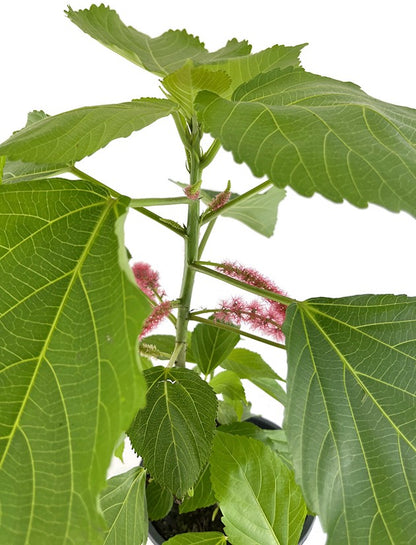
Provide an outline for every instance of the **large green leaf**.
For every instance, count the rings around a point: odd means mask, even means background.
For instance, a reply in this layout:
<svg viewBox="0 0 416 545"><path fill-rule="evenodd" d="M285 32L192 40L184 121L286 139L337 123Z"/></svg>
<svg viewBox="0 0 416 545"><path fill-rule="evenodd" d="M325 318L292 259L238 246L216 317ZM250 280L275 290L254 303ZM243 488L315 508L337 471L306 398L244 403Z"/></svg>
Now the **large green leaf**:
<svg viewBox="0 0 416 545"><path fill-rule="evenodd" d="M144 405L145 383L140 373L137 358L137 335L148 312L148 303L134 284L124 249L122 230L128 198L115 199L105 188L88 182L55 179L43 181L4 185L0 189L0 395L0 501L2 513L1 543L9 545L44 545L46 535L48 544L99 543L103 521L97 510L97 495L105 485L106 472L115 445L121 434L129 425L138 406Z"/></svg>
<svg viewBox="0 0 416 545"><path fill-rule="evenodd" d="M401 545L415 543L416 529L416 311L416 298L388 295L362 295L336 299L315 299L289 307L285 328L288 353L288 403L285 418L285 427L296 472L309 507L319 514L323 527L328 533L328 545Z"/></svg>
<svg viewBox="0 0 416 545"><path fill-rule="evenodd" d="M140 410L128 433L133 447L143 458L144 464L154 479L178 497L182 497L194 484L208 459L215 427L217 403L213 389L193 371L183 368L166 368L159 366L145 371L145 377L148 385L147 404L145 409Z"/></svg>
<svg viewBox="0 0 416 545"><path fill-rule="evenodd" d="M237 162L246 162L256 176L266 175L279 187L290 186L304 196L311 196L315 191L336 202L346 199L356 206L364 207L369 203L374 203L393 211L405 210L416 217L416 111L382 102L367 95L357 86L308 73L299 68L289 68L261 74L236 90L231 101L205 90L197 96L197 104L206 130L221 141L225 149L232 151Z"/></svg>
<svg viewBox="0 0 416 545"><path fill-rule="evenodd" d="M192 351L200 369L206 375L210 374L221 362L225 360L238 342L240 338L239 334L218 328L214 325L206 324L198 324L195 328L192 334L192 341L191 345Z"/></svg>
<svg viewBox="0 0 416 545"><path fill-rule="evenodd" d="M141 129L160 118L168 115L175 110L176 105L169 100L144 98L125 103L85 107L44 118L13 134L10 138L0 145L0 154L7 155L9 159L25 161L49 165L72 163L92 154L105 146L114 139L128 136L133 132Z"/></svg>
<svg viewBox="0 0 416 545"><path fill-rule="evenodd" d="M225 535L219 532L194 532L188 533L179 534L173 537L166 541L166 545L227 545L227 540Z"/></svg>
<svg viewBox="0 0 416 545"><path fill-rule="evenodd" d="M115 11L103 5L97 6L93 5L88 9L76 11L69 8L67 12L68 18L82 30L107 47L139 66L158 75L163 76L181 68L188 59L192 59L197 65L206 62L214 62L220 59L246 55L250 52L251 47L246 41L240 42L234 39L229 41L224 48L212 53L208 52L198 38L189 34L184 30L170 30L158 37L152 38L130 26L126 26Z"/></svg>
<svg viewBox="0 0 416 545"><path fill-rule="evenodd" d="M103 545L130 545L133 543L136 545L146 545L148 536L148 521L145 497L146 475L146 471L142 468L134 468L129 471L111 478L109 480L106 488L101 495L100 502L108 528Z"/></svg>
<svg viewBox="0 0 416 545"><path fill-rule="evenodd" d="M267 237L271 237L273 235L277 219L277 211L279 203L283 200L286 194L285 190L275 187L273 187L266 192L256 194L240 202L234 204L231 208L224 210L222 215L226 217L230 217L243 223L255 231ZM218 193L210 190L201 190L202 200L208 205ZM231 193L230 202L231 202L240 195Z"/></svg>
<svg viewBox="0 0 416 545"><path fill-rule="evenodd" d="M217 432L214 443L211 459L211 480L223 515L224 531L234 545L297 545L306 514L306 507L300 490L295 482L293 474L274 452L261 442L247 437Z"/></svg>

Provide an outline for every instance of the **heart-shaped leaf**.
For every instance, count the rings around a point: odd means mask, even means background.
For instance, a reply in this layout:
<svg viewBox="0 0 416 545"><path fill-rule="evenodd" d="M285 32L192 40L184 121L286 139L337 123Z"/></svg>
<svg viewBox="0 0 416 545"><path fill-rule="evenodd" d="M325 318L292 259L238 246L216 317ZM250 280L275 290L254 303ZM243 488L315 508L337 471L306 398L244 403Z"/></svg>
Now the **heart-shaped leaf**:
<svg viewBox="0 0 416 545"><path fill-rule="evenodd" d="M166 368L158 366L145 371L145 377L148 385L147 402L145 409L140 410L128 433L133 447L143 458L143 462L153 478L180 498L194 485L209 456L215 425L217 402L215 394L211 387L193 371L183 368Z"/></svg>
<svg viewBox="0 0 416 545"><path fill-rule="evenodd" d="M105 484L106 472L116 443L145 399L145 383L139 369L137 358L137 335L149 309L147 301L135 285L124 248L122 230L128 198L114 198L106 188L91 182L54 179L42 181L2 185L0 189L0 350L1 354L0 391L0 467L1 541L10 545L44 545L46 536L49 545L68 543L102 544L103 519L97 508L97 496Z"/></svg>
<svg viewBox="0 0 416 545"><path fill-rule="evenodd" d="M388 295L362 295L336 299L313 299L289 307L285 327L288 356L288 401L285 419L285 427L296 473L310 508L319 514L323 527L328 534L328 545L385 545L413 543L416 533L416 364L416 298Z"/></svg>

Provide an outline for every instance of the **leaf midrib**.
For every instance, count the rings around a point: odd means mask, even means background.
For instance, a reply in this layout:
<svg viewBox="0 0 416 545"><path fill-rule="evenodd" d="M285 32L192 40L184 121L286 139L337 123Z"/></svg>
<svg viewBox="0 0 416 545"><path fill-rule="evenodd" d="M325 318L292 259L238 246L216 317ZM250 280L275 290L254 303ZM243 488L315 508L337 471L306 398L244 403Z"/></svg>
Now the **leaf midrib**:
<svg viewBox="0 0 416 545"><path fill-rule="evenodd" d="M66 291L58 308L54 319L44 343L43 347L37 359L37 363L31 380L29 384L20 409L13 426L2 457L0 461L0 469L1 469L14 438L19 425L31 392L35 384L38 373L42 362L47 361L46 354L56 329L56 326L64 310L65 305L74 284L84 264L104 222L112 207L117 203L117 199L110 197L86 245L74 270ZM73 456L71 443L69 435L69 430L68 415L65 405L65 400L61 399L64 406L68 432L68 446L70 453L69 457L71 468L70 476L71 480L71 491L73 488ZM68 513L66 535L68 531L70 520L70 513L72 509L72 494L71 494L68 507ZM30 530L33 513L32 511L30 522L28 526L28 531ZM27 533L25 543L26 543L30 533ZM52 367L48 361L47 364Z"/></svg>

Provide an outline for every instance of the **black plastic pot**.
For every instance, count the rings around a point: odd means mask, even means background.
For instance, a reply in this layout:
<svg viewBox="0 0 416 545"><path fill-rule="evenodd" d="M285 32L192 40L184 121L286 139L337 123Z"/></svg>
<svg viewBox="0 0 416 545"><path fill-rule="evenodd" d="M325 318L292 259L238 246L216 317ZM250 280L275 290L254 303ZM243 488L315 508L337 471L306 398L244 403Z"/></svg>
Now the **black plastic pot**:
<svg viewBox="0 0 416 545"><path fill-rule="evenodd" d="M252 423L263 429L281 429L278 425L260 416L253 416L246 420ZM298 544L300 545L304 544L312 528L314 517L310 515L307 515L304 524ZM155 545L159 545L163 544L166 540L156 529L154 525L149 520L149 537L151 542Z"/></svg>

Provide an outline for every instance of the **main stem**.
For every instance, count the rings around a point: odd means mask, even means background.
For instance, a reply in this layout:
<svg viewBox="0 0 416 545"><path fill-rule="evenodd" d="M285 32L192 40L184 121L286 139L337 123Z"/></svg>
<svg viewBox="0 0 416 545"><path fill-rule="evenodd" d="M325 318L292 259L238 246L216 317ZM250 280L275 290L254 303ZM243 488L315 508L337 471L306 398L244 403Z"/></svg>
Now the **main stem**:
<svg viewBox="0 0 416 545"><path fill-rule="evenodd" d="M177 356L173 364L179 367L184 367L186 360L187 334L192 293L194 284L195 275L195 271L190 265L198 259L198 252L200 228L199 218L200 212L199 198L195 200L189 200L186 232L185 241L185 254L183 278L179 302L176 329L176 347L175 352ZM200 182L201 176L201 132L200 127L196 119L192 119L190 128L188 152L188 168L190 175L190 185L194 186Z"/></svg>

